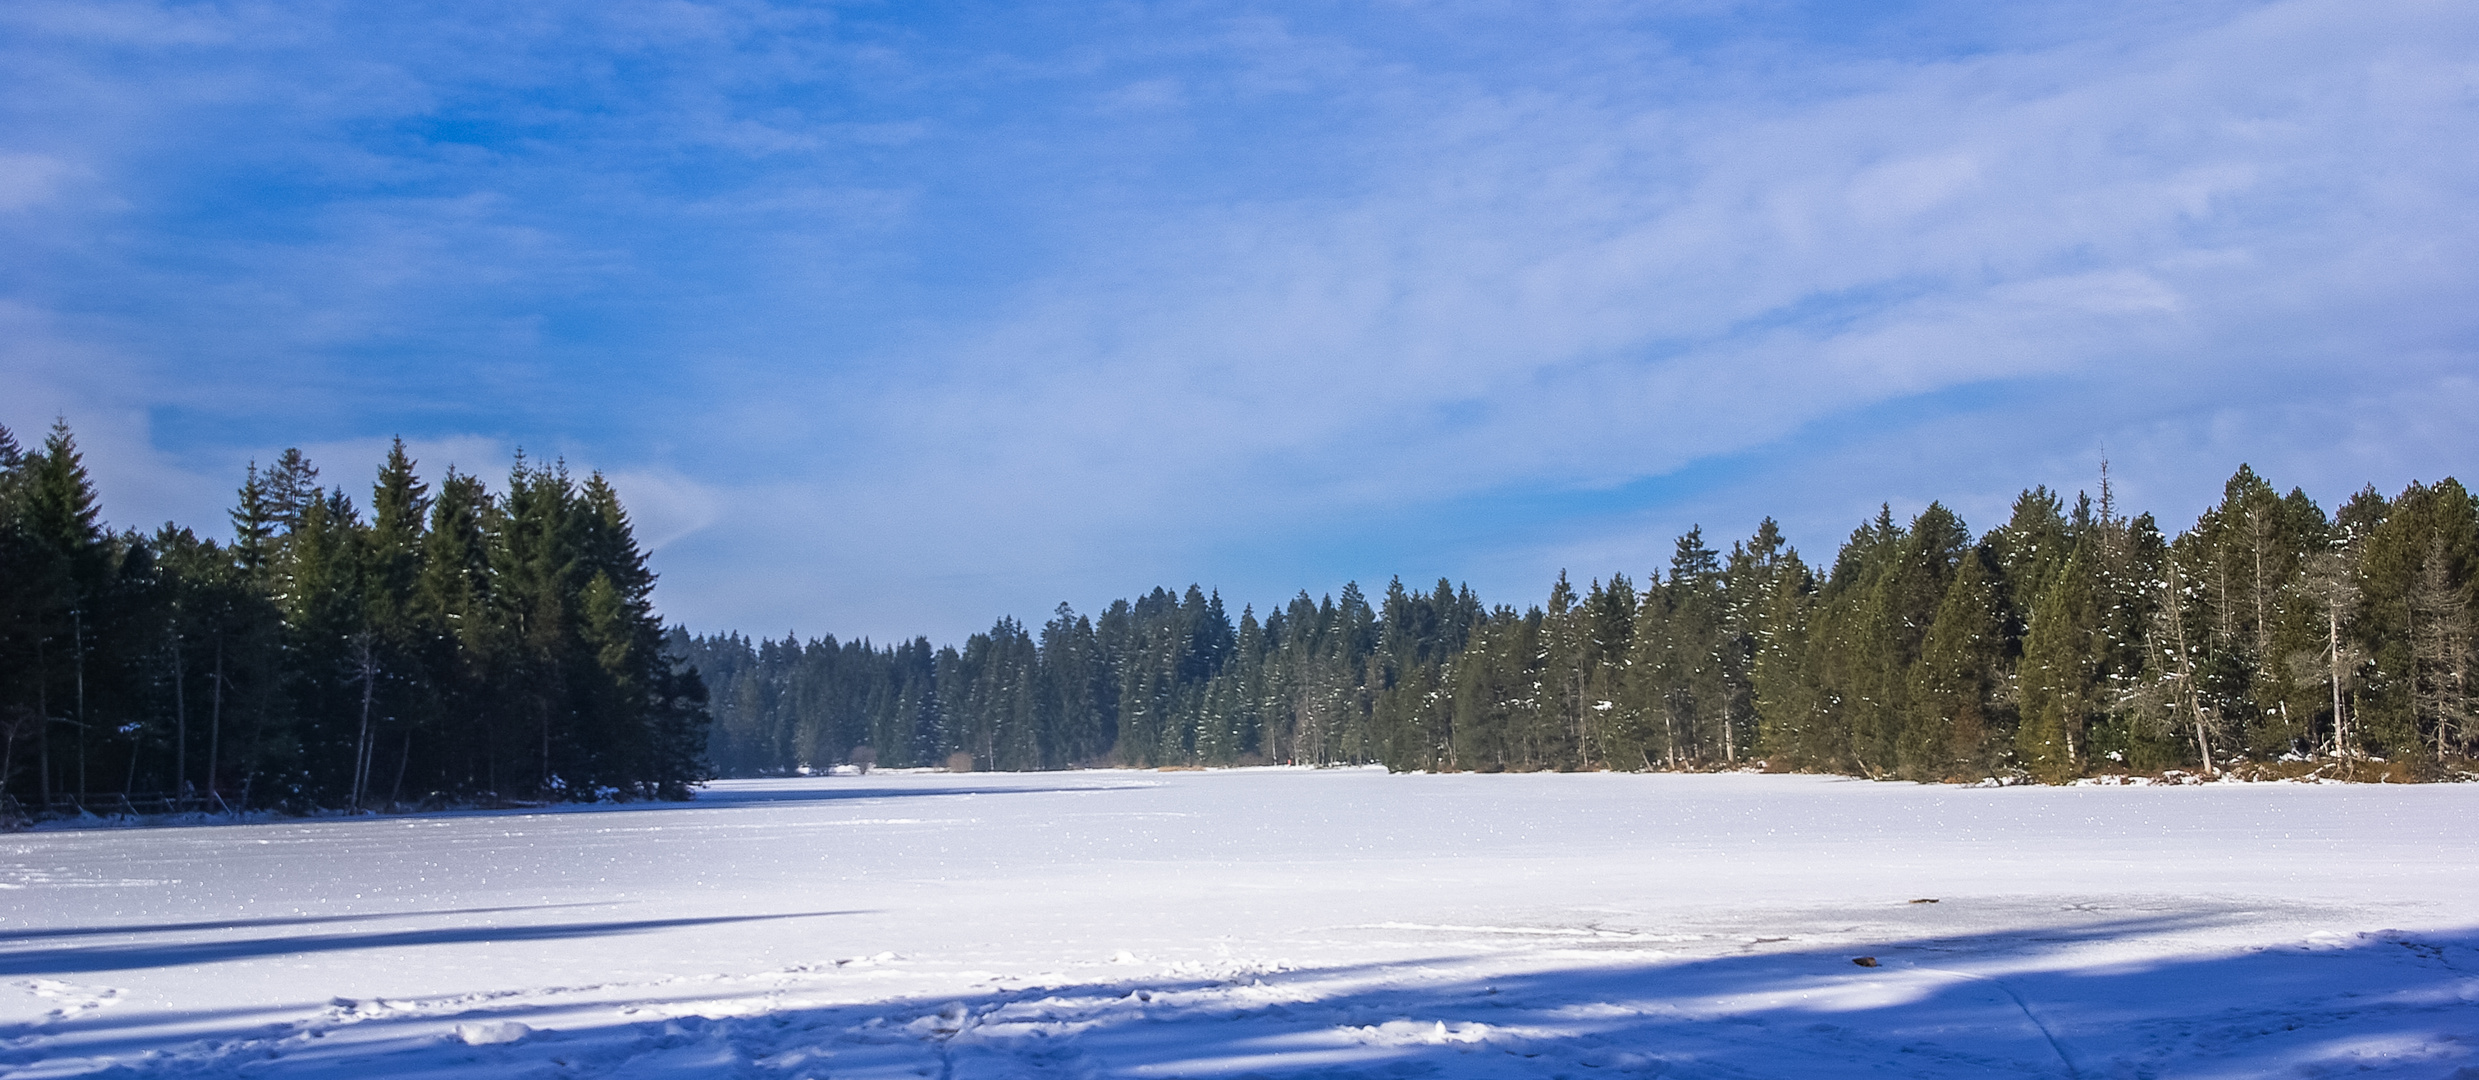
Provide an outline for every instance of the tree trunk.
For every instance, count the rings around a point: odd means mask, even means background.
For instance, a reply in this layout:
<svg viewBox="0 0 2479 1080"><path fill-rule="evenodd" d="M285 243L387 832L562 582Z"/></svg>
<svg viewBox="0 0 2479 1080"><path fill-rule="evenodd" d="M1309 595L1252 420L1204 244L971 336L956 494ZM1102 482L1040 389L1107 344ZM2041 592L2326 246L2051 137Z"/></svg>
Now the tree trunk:
<svg viewBox="0 0 2479 1080"><path fill-rule="evenodd" d="M2195 684L2195 678L2188 642L2184 633L2182 609L2179 603L2178 574L2174 561L2169 567L2169 578L2164 584L2164 606L2170 617L2173 643L2180 665L2179 679L2184 703L2189 707L2205 775L2209 777L2217 775L2208 739L2207 720Z"/></svg>
<svg viewBox="0 0 2479 1080"><path fill-rule="evenodd" d="M216 642L214 675L211 685L210 747L205 777L207 791L212 795L217 791L220 742L220 718L224 687L223 664L223 639L219 633Z"/></svg>
<svg viewBox="0 0 2479 1080"><path fill-rule="evenodd" d="M15 744L19 739L24 720L21 718L8 721L4 727L0 727L0 796L5 796L7 780L12 776Z"/></svg>
<svg viewBox="0 0 2479 1080"><path fill-rule="evenodd" d="M176 798L185 795L188 786L186 776L186 712L184 671L179 645L179 632L176 624L171 646L172 668L174 677L176 728L175 781L172 790Z"/></svg>
<svg viewBox="0 0 2479 1080"><path fill-rule="evenodd" d="M2328 654L2330 658L2330 680L2334 713L2334 747L2337 756L2347 756L2346 729L2342 688L2342 664L2343 656L2339 634L2340 605L2336 602L2328 606Z"/></svg>
<svg viewBox="0 0 2479 1080"><path fill-rule="evenodd" d="M83 667L82 612L72 609L75 631L75 651L74 664L77 714L77 736L78 796L82 805L88 794L87 761L87 721Z"/></svg>
<svg viewBox="0 0 2479 1080"><path fill-rule="evenodd" d="M1726 763L1735 765L1735 724L1729 711L1726 707L1722 716L1722 727L1724 738L1724 744Z"/></svg>
<svg viewBox="0 0 2479 1080"><path fill-rule="evenodd" d="M390 807L400 806L402 785L409 761L411 737L412 733L409 728L405 733L399 763L391 790L389 802Z"/></svg>
<svg viewBox="0 0 2479 1080"><path fill-rule="evenodd" d="M50 725L53 721L48 712L48 667L42 647L43 633L38 625L36 636L37 699L36 740L39 795L47 810L52 796L52 777L48 753Z"/></svg>
<svg viewBox="0 0 2479 1080"><path fill-rule="evenodd" d="M356 660L363 687L360 706L360 721L353 767L349 806L358 811L366 788L370 757L372 752L371 715L377 669L376 654L366 632L356 639Z"/></svg>

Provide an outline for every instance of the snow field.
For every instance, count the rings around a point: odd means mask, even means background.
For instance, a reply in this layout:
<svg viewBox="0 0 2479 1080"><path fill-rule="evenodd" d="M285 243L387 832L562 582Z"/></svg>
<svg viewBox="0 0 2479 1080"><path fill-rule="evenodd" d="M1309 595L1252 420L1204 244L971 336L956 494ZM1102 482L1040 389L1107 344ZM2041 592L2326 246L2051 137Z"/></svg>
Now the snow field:
<svg viewBox="0 0 2479 1080"><path fill-rule="evenodd" d="M831 777L721 783L689 805L0 836L0 1076L956 1077L1391 1076L2479 1076L2479 785L1965 789L1792 776L1557 775L1393 776L1370 770Z"/></svg>

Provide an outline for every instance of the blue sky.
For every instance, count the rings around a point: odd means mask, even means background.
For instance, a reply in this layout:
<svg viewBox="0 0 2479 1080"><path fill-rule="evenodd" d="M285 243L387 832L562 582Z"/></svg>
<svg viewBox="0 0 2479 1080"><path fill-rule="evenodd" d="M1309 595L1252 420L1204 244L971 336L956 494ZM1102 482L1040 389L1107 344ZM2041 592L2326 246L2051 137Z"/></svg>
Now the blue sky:
<svg viewBox="0 0 2479 1080"><path fill-rule="evenodd" d="M22 440L64 415L81 435L115 525L219 524L243 465L299 444L335 479L364 487L389 436L403 435L425 465L501 475L514 448L613 475L656 552L662 610L698 630L956 638L990 622L1196 581L1258 605L1344 582L1468 580L1492 601L1535 602L1557 571L1645 576L1689 525L1740 537L1769 513L1818 556L1887 499L1902 513L1941 498L1985 529L2023 486L2091 487L2105 453L2126 503L2188 522L2240 461L2322 499L2471 471L2479 375L2479 13L2467 3L1516 3L925 5L640 2L410 4L12 2L0 10L0 413Z"/></svg>

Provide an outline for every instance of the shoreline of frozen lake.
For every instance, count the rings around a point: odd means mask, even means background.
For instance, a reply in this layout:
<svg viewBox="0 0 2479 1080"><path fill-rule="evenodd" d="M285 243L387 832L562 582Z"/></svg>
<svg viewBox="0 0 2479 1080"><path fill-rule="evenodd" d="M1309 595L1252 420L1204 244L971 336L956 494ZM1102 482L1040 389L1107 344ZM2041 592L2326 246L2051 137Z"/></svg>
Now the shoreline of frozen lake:
<svg viewBox="0 0 2479 1080"><path fill-rule="evenodd" d="M1372 770L1261 770L882 775L721 782L691 804L23 833L0 837L0 1077L147 1076L1001 1076L1362 1075L1511 1076L2152 1075L2479 1074L2479 786L2255 785L1957 788L1805 776L1637 774L1390 775Z"/></svg>

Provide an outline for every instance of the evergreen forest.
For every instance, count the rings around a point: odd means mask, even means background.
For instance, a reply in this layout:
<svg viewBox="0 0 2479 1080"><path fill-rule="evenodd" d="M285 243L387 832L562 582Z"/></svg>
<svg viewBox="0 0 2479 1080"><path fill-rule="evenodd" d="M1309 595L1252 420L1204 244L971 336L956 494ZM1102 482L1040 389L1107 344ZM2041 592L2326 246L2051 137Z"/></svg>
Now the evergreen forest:
<svg viewBox="0 0 2479 1080"><path fill-rule="evenodd" d="M23 812L368 808L684 797L703 779L848 765L1016 770L1289 763L1438 771L1772 768L1919 780L2064 782L2093 774L2331 769L2371 779L2466 776L2475 738L2471 609L2479 564L2479 500L2455 480L2356 494L2331 511L2240 466L2217 503L2175 536L2116 505L2104 471L2097 498L2030 489L1985 533L1934 502L1905 522L1883 508L1824 562L1810 564L1769 519L1726 548L1691 529L1662 568L1578 582L1561 573L1538 604L1488 606L1467 586L1358 588L1232 615L1217 593L1159 588L1088 616L1061 604L1037 627L1007 617L958 646L667 632L650 603L655 577L612 485L518 458L499 489L449 468L433 490L399 441L376 470L365 510L296 449L244 474L224 537L108 529L71 431L61 424L31 448L0 427L0 800Z"/></svg>
<svg viewBox="0 0 2479 1080"><path fill-rule="evenodd" d="M1562 573L1539 604L1494 607L1444 579L1425 592L1392 581L1374 598L1356 586L1233 619L1218 594L1158 589L1089 617L1062 605L1037 628L1007 617L958 646L670 634L670 646L713 687L713 761L725 774L752 775L850 762L1026 771L1086 765L1381 764L1394 770L1787 769L1933 781L2065 781L2094 774L2326 768L2369 779L2457 776L2472 749L2473 569L2479 558L2479 503L2454 479L2385 497L2369 487L2331 511L2240 467L2217 505L2172 537L2148 514L2123 514L2103 473L2099 498L2024 491L2007 520L1980 534L1937 503L1903 522L1886 509L1854 530L1828 563L1809 563L1769 520L1723 550L1697 529L1678 539L1666 568L1576 583Z"/></svg>
<svg viewBox="0 0 2479 1080"><path fill-rule="evenodd" d="M705 692L696 674L670 658L649 596L655 581L616 491L598 474L577 482L562 465L539 466L519 457L501 489L450 468L431 491L398 441L377 470L365 513L349 484L320 485L319 470L296 449L245 475L223 541L169 523L150 534L104 528L94 487L69 428L57 423L39 447L25 447L0 427L0 799L25 812L345 809L685 796L707 776Z"/></svg>

